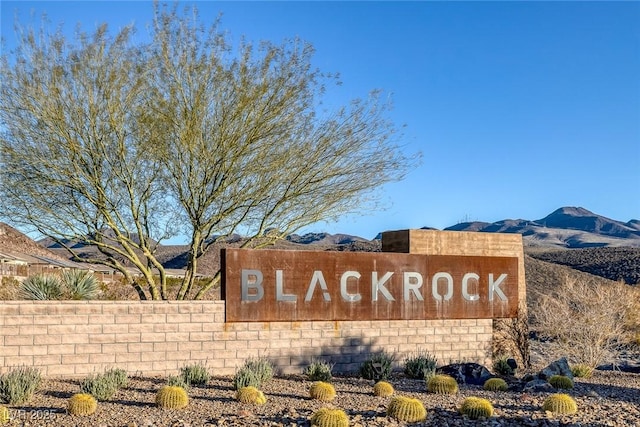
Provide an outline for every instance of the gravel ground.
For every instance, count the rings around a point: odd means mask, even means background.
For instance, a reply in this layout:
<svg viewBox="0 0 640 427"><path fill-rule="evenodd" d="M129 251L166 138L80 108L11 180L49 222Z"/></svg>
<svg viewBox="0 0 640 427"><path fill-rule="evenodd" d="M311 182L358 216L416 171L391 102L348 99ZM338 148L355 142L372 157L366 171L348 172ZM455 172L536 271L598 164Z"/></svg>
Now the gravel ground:
<svg viewBox="0 0 640 427"><path fill-rule="evenodd" d="M90 417L73 417L65 413L66 400L80 389L77 381L47 379L33 398L24 406L10 407L12 418L8 426L64 426L91 427L134 426L138 427L165 426L179 427L218 426L308 426L311 413L325 405L345 409L350 418L350 426L399 426L404 425L386 417L385 411L390 398L372 396L372 382L352 377L333 378L338 397L330 405L308 398L308 389L311 383L300 375L272 379L262 387L268 400L264 406L243 405L235 401L231 378L215 377L206 386L190 388L190 405L182 410L162 410L154 406L155 392L164 384L164 380L157 378L131 378L127 387L119 391L112 401L98 403L98 411ZM548 393L486 392L479 387L462 386L458 395L445 396L426 393L423 381L408 379L399 374L390 380L398 393L422 400L428 412L427 421L412 425L421 426L640 426L640 374L605 371L597 371L591 379L577 379L575 388L569 392L577 401L579 409L577 415L556 417L539 409ZM467 396L477 396L489 399L495 407L495 415L487 420L471 421L458 414L456 409Z"/></svg>

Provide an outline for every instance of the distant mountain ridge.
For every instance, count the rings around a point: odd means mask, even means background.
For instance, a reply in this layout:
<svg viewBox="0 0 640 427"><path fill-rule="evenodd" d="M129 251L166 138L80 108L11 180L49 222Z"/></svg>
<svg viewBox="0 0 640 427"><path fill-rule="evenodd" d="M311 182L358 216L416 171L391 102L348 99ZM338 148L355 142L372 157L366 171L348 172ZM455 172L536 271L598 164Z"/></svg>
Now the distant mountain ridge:
<svg viewBox="0 0 640 427"><path fill-rule="evenodd" d="M543 218L538 220L506 219L492 223L480 222L470 222L460 223L444 229L451 231L497 232L522 234L526 245L532 246L570 248L609 247L640 247L640 220L633 219L625 223L602 216L580 207L562 207Z"/></svg>

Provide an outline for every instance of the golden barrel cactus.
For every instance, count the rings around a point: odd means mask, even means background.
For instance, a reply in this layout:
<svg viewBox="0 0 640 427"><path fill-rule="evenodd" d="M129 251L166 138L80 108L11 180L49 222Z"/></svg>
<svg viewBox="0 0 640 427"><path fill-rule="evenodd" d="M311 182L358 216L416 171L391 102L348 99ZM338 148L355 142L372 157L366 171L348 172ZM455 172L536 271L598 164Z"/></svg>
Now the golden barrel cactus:
<svg viewBox="0 0 640 427"><path fill-rule="evenodd" d="M67 402L67 411L70 415L77 416L86 416L91 415L95 413L97 409L97 401L92 395L84 393L74 394Z"/></svg>
<svg viewBox="0 0 640 427"><path fill-rule="evenodd" d="M458 385L455 379L448 375L440 375L433 375L427 382L427 391L432 393L441 394L454 394L458 392Z"/></svg>
<svg viewBox="0 0 640 427"><path fill-rule="evenodd" d="M311 398L325 402L330 402L335 398L336 394L335 388L330 383L319 381L312 383L309 392Z"/></svg>
<svg viewBox="0 0 640 427"><path fill-rule="evenodd" d="M388 382L384 381L378 381L373 387L373 391L375 396L385 397L390 396L394 393L394 389L392 385Z"/></svg>
<svg viewBox="0 0 640 427"><path fill-rule="evenodd" d="M262 405L266 403L266 398L262 392L253 386L246 386L248 387L243 387L237 391L236 396L236 400L242 403L249 404Z"/></svg>
<svg viewBox="0 0 640 427"><path fill-rule="evenodd" d="M474 397L467 397L463 402L459 410L460 413L467 416L471 419L476 420L480 418L488 418L493 415L494 409L491 403L487 400L482 398Z"/></svg>
<svg viewBox="0 0 640 427"><path fill-rule="evenodd" d="M347 415L343 410L326 408L321 408L313 414L310 421L312 426L317 427L349 427L349 419Z"/></svg>
<svg viewBox="0 0 640 427"><path fill-rule="evenodd" d="M0 406L0 424L2 424L6 423L11 419L10 412L8 408L4 406Z"/></svg>
<svg viewBox="0 0 640 427"><path fill-rule="evenodd" d="M165 386L160 389L156 395L156 402L157 406L166 409L180 409L186 407L188 404L188 396L186 391L184 388L177 386Z"/></svg>
<svg viewBox="0 0 640 427"><path fill-rule="evenodd" d="M551 395L544 400L542 409L556 414L573 414L577 412L577 405L574 399L570 396L566 394L557 393Z"/></svg>
<svg viewBox="0 0 640 427"><path fill-rule="evenodd" d="M574 387L574 383L569 377L562 375L552 375L548 380L548 381L554 388L559 389L571 389Z"/></svg>
<svg viewBox="0 0 640 427"><path fill-rule="evenodd" d="M410 423L422 421L426 418L426 410L422 402L416 399L402 396L397 396L391 400L387 409L387 415L392 418L395 418L396 420Z"/></svg>
<svg viewBox="0 0 640 427"><path fill-rule="evenodd" d="M486 380L483 386L484 390L493 391L506 391L508 390L508 386L506 382L501 378L491 378L487 380Z"/></svg>

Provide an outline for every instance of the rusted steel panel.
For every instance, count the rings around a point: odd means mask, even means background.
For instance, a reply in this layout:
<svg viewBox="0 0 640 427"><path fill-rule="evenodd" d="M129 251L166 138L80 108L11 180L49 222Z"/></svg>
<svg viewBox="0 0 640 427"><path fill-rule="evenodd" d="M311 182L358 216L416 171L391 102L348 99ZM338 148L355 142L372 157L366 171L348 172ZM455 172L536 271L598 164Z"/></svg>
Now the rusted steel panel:
<svg viewBox="0 0 640 427"><path fill-rule="evenodd" d="M417 319L466 319L516 317L518 304L518 257L456 256L383 253L227 249L223 253L223 295L226 301L226 321L380 320Z"/></svg>

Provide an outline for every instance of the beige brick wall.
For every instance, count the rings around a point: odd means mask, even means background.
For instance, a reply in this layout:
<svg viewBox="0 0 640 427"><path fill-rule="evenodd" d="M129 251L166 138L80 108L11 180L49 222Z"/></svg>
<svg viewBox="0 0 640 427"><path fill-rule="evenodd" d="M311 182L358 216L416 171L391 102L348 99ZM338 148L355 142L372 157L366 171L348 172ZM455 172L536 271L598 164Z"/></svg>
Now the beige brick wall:
<svg viewBox="0 0 640 427"><path fill-rule="evenodd" d="M266 356L275 362L284 373L300 373L312 357L321 357L335 363L335 372L355 371L369 353L383 350L395 354L399 361L417 350L424 350L436 356L441 364L457 361L472 361L490 364L492 320L372 321L246 323L224 323L225 301L174 301L142 302L68 301L60 302L0 301L0 373L21 365L40 367L44 376L67 377L81 377L113 367L123 368L131 374L160 375L175 374L182 365L198 362L206 363L215 375L231 375L249 356Z"/></svg>

